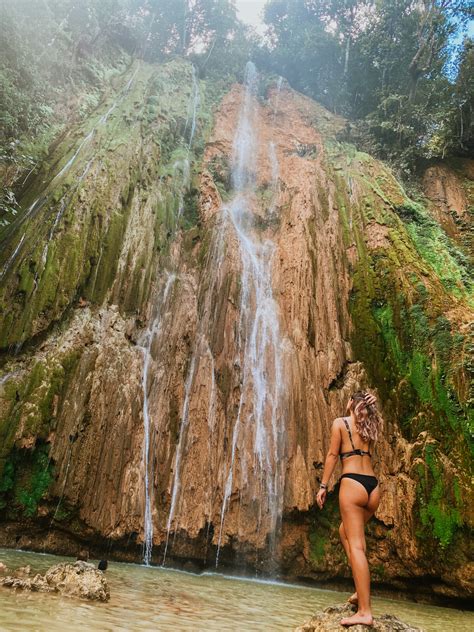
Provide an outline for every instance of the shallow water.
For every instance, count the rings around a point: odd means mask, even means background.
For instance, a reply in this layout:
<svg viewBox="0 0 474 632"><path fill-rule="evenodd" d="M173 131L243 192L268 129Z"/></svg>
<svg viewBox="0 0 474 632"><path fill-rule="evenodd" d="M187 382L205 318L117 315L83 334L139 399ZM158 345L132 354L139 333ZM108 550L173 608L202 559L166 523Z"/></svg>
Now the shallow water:
<svg viewBox="0 0 474 632"><path fill-rule="evenodd" d="M214 574L195 575L182 572L122 563L112 563L106 573L112 597L108 603L90 603L49 594L17 592L0 587L0 631L29 631L29 630L54 632L76 630L118 631L122 630L227 631L237 632L270 631L290 631L310 617L312 613L331 604L339 603L347 598L348 593L269 582L226 577ZM457 632L474 630L474 613L451 609L373 597L374 616L386 613L394 614L406 622L429 631L441 631L449 628ZM10 569L30 564L33 571L43 572L53 564L72 559L49 555L0 549L0 558Z"/></svg>

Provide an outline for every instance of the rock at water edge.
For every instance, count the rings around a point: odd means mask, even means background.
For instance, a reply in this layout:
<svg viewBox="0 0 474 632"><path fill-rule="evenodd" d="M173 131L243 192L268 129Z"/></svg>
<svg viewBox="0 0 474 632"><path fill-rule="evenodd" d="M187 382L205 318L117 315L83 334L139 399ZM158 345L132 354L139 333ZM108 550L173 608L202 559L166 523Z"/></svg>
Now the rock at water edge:
<svg viewBox="0 0 474 632"><path fill-rule="evenodd" d="M338 605L330 606L315 615L306 623L295 629L295 632L323 632L349 629L353 632L367 632L368 629L383 632L424 632L421 628L417 628L405 623L393 615L385 614L374 618L372 626L363 625L361 624L350 626L342 626L339 621L345 617L352 616L357 609L349 603Z"/></svg>

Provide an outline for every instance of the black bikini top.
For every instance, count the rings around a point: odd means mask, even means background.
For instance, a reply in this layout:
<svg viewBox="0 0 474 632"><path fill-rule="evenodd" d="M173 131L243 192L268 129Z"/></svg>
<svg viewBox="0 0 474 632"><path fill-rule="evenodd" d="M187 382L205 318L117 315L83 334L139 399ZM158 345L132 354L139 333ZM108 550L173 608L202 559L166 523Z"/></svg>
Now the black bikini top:
<svg viewBox="0 0 474 632"><path fill-rule="evenodd" d="M359 455L361 456L366 455L371 456L371 452L360 449L355 448L352 437L351 431L348 423L346 419L347 418L343 418L344 423L348 432L351 444L353 448L352 451L340 453L340 459L342 460L347 457L354 455Z"/></svg>

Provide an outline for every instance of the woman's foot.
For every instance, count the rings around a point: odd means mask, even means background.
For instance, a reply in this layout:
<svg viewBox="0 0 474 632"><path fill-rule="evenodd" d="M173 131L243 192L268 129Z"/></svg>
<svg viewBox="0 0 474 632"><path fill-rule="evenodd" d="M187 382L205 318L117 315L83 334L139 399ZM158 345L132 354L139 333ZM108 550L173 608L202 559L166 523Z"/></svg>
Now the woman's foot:
<svg viewBox="0 0 474 632"><path fill-rule="evenodd" d="M358 612L351 616L352 617L347 617L340 620L340 624L348 626L360 624L371 626L373 623L373 617L371 613L363 614Z"/></svg>
<svg viewBox="0 0 474 632"><path fill-rule="evenodd" d="M353 595L350 596L347 601L351 604L354 605L358 605L358 597L357 592L354 592Z"/></svg>

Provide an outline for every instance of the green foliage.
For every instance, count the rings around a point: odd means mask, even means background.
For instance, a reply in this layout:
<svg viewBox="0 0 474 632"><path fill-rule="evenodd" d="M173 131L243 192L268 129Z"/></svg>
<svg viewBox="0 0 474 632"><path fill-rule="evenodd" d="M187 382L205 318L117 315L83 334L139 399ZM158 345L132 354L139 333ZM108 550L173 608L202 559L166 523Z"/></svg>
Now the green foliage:
<svg viewBox="0 0 474 632"><path fill-rule="evenodd" d="M459 153L469 155L474 151L474 41L466 36L459 53L458 60L458 70L455 82L451 87L445 107L436 113L436 118L432 127L432 132L426 144L428 156L445 157L446 155Z"/></svg>
<svg viewBox="0 0 474 632"><path fill-rule="evenodd" d="M422 304L416 303L409 307L401 300L394 303L399 316L395 319L394 308L390 302L372 308L372 313L385 344L385 355L391 366L391 382L394 387L401 380L406 380L413 390L411 398L404 393L404 418L399 419L405 430L411 430L412 418L421 410L432 411L431 433L445 441L445 449L449 452L454 446L459 438L459 434L464 437L467 444L474 448L468 422L449 382L450 370L456 351L456 346L449 321L443 316L438 317L434 324L430 323ZM412 429L414 437L419 430L416 426Z"/></svg>
<svg viewBox="0 0 474 632"><path fill-rule="evenodd" d="M5 498L7 493L10 492L14 485L15 479L15 468L13 463L10 459L5 464L2 475L0 479L0 509L5 509L7 502Z"/></svg>
<svg viewBox="0 0 474 632"><path fill-rule="evenodd" d="M59 399L66 388L73 374L80 356L80 351L73 350L59 359L48 363L42 362L36 362L23 380L11 378L4 386L3 400L7 403L0 418L0 478L3 474L16 440L18 427L22 419L22 437L36 437L41 441L45 441L54 425L59 403ZM55 398L59 398L56 406Z"/></svg>
<svg viewBox="0 0 474 632"><path fill-rule="evenodd" d="M405 226L417 249L422 258L433 268L447 290L459 297L466 295L472 287L473 271L468 259L456 246L427 211L424 206L407 199L402 205L395 207L395 211L404 221Z"/></svg>
<svg viewBox="0 0 474 632"><path fill-rule="evenodd" d="M260 51L259 60L261 65L286 77L293 86L316 99L333 111L355 120L340 137L357 142L370 152L395 162L401 171L410 174L419 158L444 157L448 152L467 151L472 147L473 122L472 105L474 96L472 40L466 39L456 67L452 68L451 60L456 57L455 38L464 31L470 10L469 0L427 0L417 3L410 0L324 0L320 2L309 0L270 0L265 9L265 18L270 34L270 44Z"/></svg>
<svg viewBox="0 0 474 632"><path fill-rule="evenodd" d="M53 465L49 457L49 445L40 442L33 450L21 449L14 449L10 454L0 480L0 509L7 507L9 512L19 511L23 516L32 517L36 514L38 504L45 495L54 478Z"/></svg>
<svg viewBox="0 0 474 632"><path fill-rule="evenodd" d="M19 206L14 193L13 190L8 187L4 187L0 192L0 227L8 225L14 219L18 212Z"/></svg>
<svg viewBox="0 0 474 632"><path fill-rule="evenodd" d="M0 40L2 51L0 62L0 170L6 189L0 196L0 225L7 225L14 219L16 208L15 202L24 185L37 170L37 165L44 160L52 141L76 113L85 118L97 104L100 97L107 88L112 75L122 71L127 57L114 29L114 19L120 14L120 8L127 0L107 0L100 2L89 0L79 3L69 0L50 0L46 3L26 0L5 0L2 5L2 19L0 23ZM110 9L116 10L115 16L108 15Z"/></svg>
<svg viewBox="0 0 474 632"><path fill-rule="evenodd" d="M414 469L418 480L416 514L419 523L418 536L432 547L435 542L442 553L456 542L456 535L463 526L465 511L460 484L447 469L449 461L454 462L461 472L471 471L474 445L472 424L469 420L468 403L462 403L457 388L460 372L469 373L469 362L463 349L466 343L464 334L455 331L433 294L429 284L414 266L412 273L406 269L409 255L399 229L391 231L392 248L368 252L358 239L359 261L353 273L354 284L350 300L350 309L355 328L351 341L357 358L363 360L372 382L379 389L387 411L396 418L405 436L412 442L426 428L439 444L435 443L426 445L425 464L420 459ZM427 227L425 210L418 204L407 200L395 210L407 226L411 224ZM439 271L433 262L433 276ZM404 255L403 263L399 258L402 251Z"/></svg>
<svg viewBox="0 0 474 632"><path fill-rule="evenodd" d="M468 353L459 353L466 343L463 336L453 330L450 322L443 314L445 304L442 298L435 299L429 278L439 276L448 293L455 293L464 300L468 299L464 275L468 269L460 266L451 253L449 241L421 205L407 199L398 206L390 205L403 221L407 234L391 212L385 212L383 223L389 226L390 247L368 251L359 230L359 220L353 223L351 241L356 243L359 260L352 273L353 285L349 303L352 320L355 326L351 340L356 357L364 361L372 381L377 387L389 410L398 420L405 435L411 441L427 426L436 438L443 442L448 454L458 446L468 467L469 447L473 448L472 427L469 422L467 392L463 395L458 388L460 376L469 374ZM381 221L381 217L373 203L368 200L359 210L365 214L367 204L371 205L371 216ZM338 202L340 212L344 217L346 205L343 200ZM427 261L425 270L422 263L423 259ZM423 258L416 255L416 248ZM383 198L386 205L391 202Z"/></svg>
<svg viewBox="0 0 474 632"><path fill-rule="evenodd" d="M438 455L435 444L426 444L425 449L425 467L419 467L419 480L418 495L419 517L421 528L418 532L419 537L429 536L437 540L441 549L445 549L453 542L457 530L463 525L462 512L462 501L458 481L447 477Z"/></svg>
<svg viewBox="0 0 474 632"><path fill-rule="evenodd" d="M309 536L310 552L311 560L316 563L320 562L324 559L326 548L328 542L328 538L321 532L312 531Z"/></svg>

